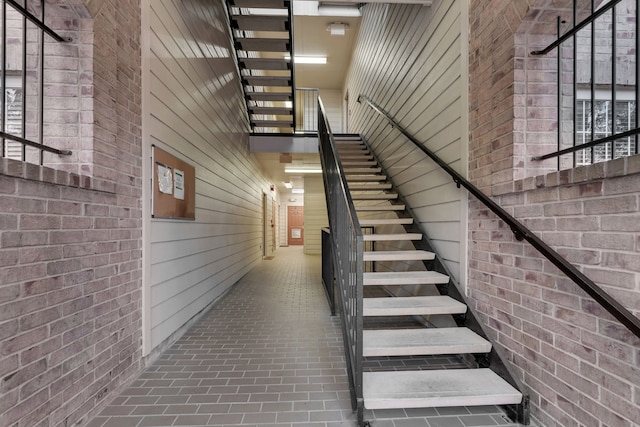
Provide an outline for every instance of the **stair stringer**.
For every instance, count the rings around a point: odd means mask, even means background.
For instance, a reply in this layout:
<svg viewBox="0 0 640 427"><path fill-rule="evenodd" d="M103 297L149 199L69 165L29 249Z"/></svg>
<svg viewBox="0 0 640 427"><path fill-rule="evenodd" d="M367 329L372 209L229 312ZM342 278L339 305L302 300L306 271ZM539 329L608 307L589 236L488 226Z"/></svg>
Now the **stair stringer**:
<svg viewBox="0 0 640 427"><path fill-rule="evenodd" d="M466 295L460 291L460 285L455 279L439 254L436 250L423 225L419 222L410 205L399 190L383 164L379 161L376 153L361 134L362 141L367 147L381 169L381 174L387 177L387 182L391 184L391 191L398 195L397 199L389 201L393 204L404 205L405 209L401 212L396 212L399 217L410 217L414 219L412 224L403 226L407 233L422 233L422 239L411 241L417 250L423 250L432 252L436 255L433 260L423 261L426 268L449 276L449 283L436 286L441 295L448 296L466 305L468 311L464 314L452 315L457 325L468 328L490 342L492 346L491 352L487 354L474 355L475 361L480 368L489 368L515 388L522 393L523 399L521 404L515 405L502 405L507 415L512 421L526 425L530 425L530 397L525 386L518 377L512 365L505 361L509 360L501 349L487 332L484 325L478 320L479 316L474 308L468 301Z"/></svg>

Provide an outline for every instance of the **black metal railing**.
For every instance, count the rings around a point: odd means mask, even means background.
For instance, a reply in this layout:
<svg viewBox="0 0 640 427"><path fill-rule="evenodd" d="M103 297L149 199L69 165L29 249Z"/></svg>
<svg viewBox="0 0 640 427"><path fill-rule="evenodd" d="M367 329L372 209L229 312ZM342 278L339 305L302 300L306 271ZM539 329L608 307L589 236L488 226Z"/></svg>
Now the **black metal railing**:
<svg viewBox="0 0 640 427"><path fill-rule="evenodd" d="M0 105L0 157L44 165L44 152L65 156L70 156L72 151L50 147L44 144L44 98L45 50L45 34L58 43L72 42L71 38L62 36L46 24L45 2L20 2L13 0L4 0L0 6L0 34L3 46L12 46L12 49L4 49L0 56L0 91L2 98ZM27 147L35 149L27 151Z"/></svg>
<svg viewBox="0 0 640 427"><path fill-rule="evenodd" d="M557 16L558 38L543 49L530 52L533 56L545 55L557 49L557 151L533 157L534 162L558 157L558 169L586 165L636 154L640 152L640 110L637 105L640 100L640 65L636 54L640 48L640 14L637 1L620 4L624 0L612 0L599 6L594 0L589 3L573 0L571 29L563 33L560 28L568 21ZM590 15L578 23L578 16L585 8ZM572 158L561 158L570 153Z"/></svg>
<svg viewBox="0 0 640 427"><path fill-rule="evenodd" d="M318 107L319 89L315 88L295 88L295 108L294 112L295 116L295 128L297 133L318 133Z"/></svg>
<svg viewBox="0 0 640 427"><path fill-rule="evenodd" d="M546 258L577 284L582 289L601 305L613 316L637 336L640 337L640 320L628 310L569 262L491 199L420 142L413 136L388 113L366 96L360 95L357 102L364 101L375 111L382 116L400 132L446 172L450 175L458 187L463 187L500 218L509 226L517 239L527 241Z"/></svg>
<svg viewBox="0 0 640 427"><path fill-rule="evenodd" d="M363 350L362 346L363 334L363 235L348 188L346 178L339 159L334 139L322 101L318 98L318 133L320 145L320 152L327 203L333 261L340 311L349 381L353 408L358 414L358 425L362 425L364 408L363 404L362 369Z"/></svg>
<svg viewBox="0 0 640 427"><path fill-rule="evenodd" d="M336 315L335 281L335 276L333 266L333 259L330 230L324 227L321 231L321 243L322 265L322 280L327 296L329 306L332 316Z"/></svg>

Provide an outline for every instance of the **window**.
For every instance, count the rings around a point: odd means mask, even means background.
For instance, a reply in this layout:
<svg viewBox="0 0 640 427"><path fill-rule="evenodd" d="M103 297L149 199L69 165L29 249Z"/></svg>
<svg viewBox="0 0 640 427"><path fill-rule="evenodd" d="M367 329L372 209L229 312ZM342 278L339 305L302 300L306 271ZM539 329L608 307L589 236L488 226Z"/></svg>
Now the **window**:
<svg viewBox="0 0 640 427"><path fill-rule="evenodd" d="M69 155L68 151L55 149L44 144L44 102L45 44L51 42L55 43L68 41L45 25L45 0L24 0L20 2L13 0L3 0L0 12L0 36L2 40L0 51L0 86L3 99L0 103L0 156L16 160L25 161L42 165L44 161L44 152L50 152L60 155Z"/></svg>
<svg viewBox="0 0 640 427"><path fill-rule="evenodd" d="M615 103L615 119L614 116L613 101L609 100L596 98L593 109L591 100L579 95L576 105L576 131L577 135L576 146L586 143L613 135L614 130L616 134L628 131L637 127L636 120L636 101L631 99L623 99L630 97L623 91L619 91L618 96L622 99L617 99ZM588 165L631 155L637 154L636 137L631 136L576 152L575 157L576 166Z"/></svg>

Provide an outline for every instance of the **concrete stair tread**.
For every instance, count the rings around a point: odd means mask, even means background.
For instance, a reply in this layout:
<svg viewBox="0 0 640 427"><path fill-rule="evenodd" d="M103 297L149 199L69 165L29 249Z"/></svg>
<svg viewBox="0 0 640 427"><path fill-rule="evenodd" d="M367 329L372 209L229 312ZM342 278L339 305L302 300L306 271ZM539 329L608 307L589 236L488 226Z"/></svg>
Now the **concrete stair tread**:
<svg viewBox="0 0 640 427"><path fill-rule="evenodd" d="M289 31L289 19L287 15L233 15L231 18L232 27L239 30L246 31L262 31L285 32Z"/></svg>
<svg viewBox="0 0 640 427"><path fill-rule="evenodd" d="M467 309L466 305L447 296L418 296L414 297L385 297L365 298L363 301L363 312L364 316L401 316L424 315L453 314L461 314L465 313Z"/></svg>
<svg viewBox="0 0 640 427"><path fill-rule="evenodd" d="M380 183L382 184L371 183L369 184L366 183L362 184L353 184L349 185L349 191L378 191L391 189L392 185L389 183Z"/></svg>
<svg viewBox="0 0 640 427"><path fill-rule="evenodd" d="M453 327L451 328L392 329L368 330L363 330L363 356L368 357L389 356L434 355L476 353L487 353L491 351L491 343L466 327Z"/></svg>
<svg viewBox="0 0 640 427"><path fill-rule="evenodd" d="M352 155L346 154L345 155L341 155L341 159L344 164L344 161L358 160L362 161L365 160L370 160L374 158L373 155L369 154L356 154Z"/></svg>
<svg viewBox="0 0 640 427"><path fill-rule="evenodd" d="M347 182L377 182L384 181L388 178L387 177L386 175L351 175L345 174L346 176Z"/></svg>
<svg viewBox="0 0 640 427"><path fill-rule="evenodd" d="M356 201L357 200L393 200L398 198L398 194L394 193L380 193L378 194L352 194L352 200Z"/></svg>
<svg viewBox="0 0 640 427"><path fill-rule="evenodd" d="M354 159L352 160L342 159L342 163L343 167L352 167L356 166L356 167L360 166L365 167L374 167L378 165L377 161L373 160L362 160Z"/></svg>
<svg viewBox="0 0 640 427"><path fill-rule="evenodd" d="M423 236L421 233L406 233L384 234L367 234L363 235L363 241L398 241L417 240L421 240ZM416 252L415 250L410 252Z"/></svg>
<svg viewBox="0 0 640 427"><path fill-rule="evenodd" d="M408 272L371 272L363 273L363 285L367 286L374 285L408 285L431 284L447 284L450 280L448 276L434 271L412 271Z"/></svg>
<svg viewBox="0 0 640 427"><path fill-rule="evenodd" d="M397 250L399 251L383 251L363 252L364 261L397 261L420 260L432 260L436 257L433 252L418 250L413 250L403 251ZM370 236L368 234L362 237Z"/></svg>
<svg viewBox="0 0 640 427"><path fill-rule="evenodd" d="M405 210L405 205L403 204L397 204L393 205L384 205L362 206L356 206L356 211L363 211L361 212L368 211L401 211Z"/></svg>
<svg viewBox="0 0 640 427"><path fill-rule="evenodd" d="M413 224L413 218L391 218L387 219L359 219L360 226L395 225L408 225Z"/></svg>
<svg viewBox="0 0 640 427"><path fill-rule="evenodd" d="M489 369L453 369L445 370L367 372L363 373L363 382L364 404L365 408L370 409L416 408L435 407L500 405L519 404L522 400L522 394Z"/></svg>
<svg viewBox="0 0 640 427"><path fill-rule="evenodd" d="M381 172L381 168L377 167L361 168L350 168L348 167L343 169L345 174L346 175L367 174L374 174L379 173Z"/></svg>
<svg viewBox="0 0 640 427"><path fill-rule="evenodd" d="M290 48L290 43L289 39L279 38L239 38L237 41L237 46L235 46L241 50L248 51L273 52L289 52Z"/></svg>

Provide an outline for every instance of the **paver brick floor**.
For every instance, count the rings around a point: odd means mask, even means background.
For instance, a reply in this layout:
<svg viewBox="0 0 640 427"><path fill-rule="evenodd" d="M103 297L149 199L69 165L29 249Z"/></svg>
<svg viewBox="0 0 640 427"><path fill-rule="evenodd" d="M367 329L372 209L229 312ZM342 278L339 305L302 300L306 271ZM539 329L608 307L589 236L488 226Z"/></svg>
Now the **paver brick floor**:
<svg viewBox="0 0 640 427"><path fill-rule="evenodd" d="M339 319L330 315L320 275L320 257L304 255L301 247L279 248L274 259L263 262L244 277L224 296L181 338L89 423L89 427L206 426L354 427L356 423L352 410ZM435 408L412 410L366 411L364 419L371 420L374 427L451 427L511 425L498 407L474 408Z"/></svg>

